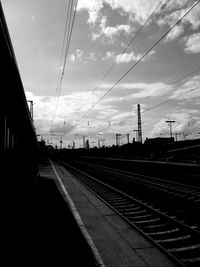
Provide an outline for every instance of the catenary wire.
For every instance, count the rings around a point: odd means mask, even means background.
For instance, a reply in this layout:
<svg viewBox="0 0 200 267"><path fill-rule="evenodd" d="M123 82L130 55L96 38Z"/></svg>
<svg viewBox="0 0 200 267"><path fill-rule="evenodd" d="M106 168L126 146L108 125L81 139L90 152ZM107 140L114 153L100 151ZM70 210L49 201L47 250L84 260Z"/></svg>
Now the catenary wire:
<svg viewBox="0 0 200 267"><path fill-rule="evenodd" d="M190 13L194 7L195 7L199 4L200 0L197 0L193 6L188 9L182 17L171 27L170 28L154 45L146 52L140 58L123 76L105 93L102 97L100 97L98 101L90 107L88 111L82 115L80 119L76 122L78 122L84 118L101 100L119 83L132 69L142 61L145 56L149 54L151 50L159 44L169 33L171 31ZM62 137L65 135L75 127L73 124L62 136Z"/></svg>
<svg viewBox="0 0 200 267"><path fill-rule="evenodd" d="M124 55L126 51L127 51L131 44L133 44L133 43L137 37L147 24L152 18L164 0L161 0L150 15L146 20L144 23L138 30L134 35L133 37L126 46L119 56L119 59ZM114 68L116 66L117 62L115 61L104 75L100 81L98 83L91 93L92 94L94 94L97 89L98 89L100 85L111 72ZM166 4L167 3L172 0L167 0ZM166 8L166 5L165 6Z"/></svg>
<svg viewBox="0 0 200 267"><path fill-rule="evenodd" d="M64 49L66 45L66 39L67 33L69 26L69 20L70 14L69 14L71 9L72 1L71 1L68 6L69 6L67 13L65 25L64 32L63 40L62 45L61 55L60 59L59 70L57 84L56 92L57 90L58 92L59 86L60 77L62 69L62 64L64 56Z"/></svg>
<svg viewBox="0 0 200 267"><path fill-rule="evenodd" d="M199 0L182 16L164 35L148 50L148 51L144 53L142 57L125 73L109 90L94 104L92 106L87 112L85 115L87 115L91 109L92 110L108 93L126 76L136 65L137 65L143 60L145 56L149 54L153 48L159 44L168 34L168 33L176 27L183 19L198 3L199 5L200 0Z"/></svg>
<svg viewBox="0 0 200 267"><path fill-rule="evenodd" d="M62 83L65 72L65 70L66 62L70 45L72 33L73 30L76 13L77 8L78 0L75 1L75 6L73 0L69 3L68 7L70 7L68 9L65 26L64 33L62 49L60 61L59 73L60 77L58 75L57 90L56 88L57 93L56 104L53 122L55 121L57 112L58 104L61 91ZM74 14L72 11L74 6Z"/></svg>
<svg viewBox="0 0 200 267"><path fill-rule="evenodd" d="M191 72L186 74L182 77L175 80L168 84L168 86L171 86L181 82L182 81L196 73L200 71L200 68L196 69ZM131 110L132 109L134 105L138 104L140 101L137 100L136 102L131 105L131 107L127 110ZM143 103L150 99L151 97L150 95L146 97L145 98L142 102ZM163 87L164 90L166 87ZM140 98L141 100L144 98Z"/></svg>
<svg viewBox="0 0 200 267"><path fill-rule="evenodd" d="M60 90L62 81L64 66L64 61L66 53L67 46L70 44L68 42L69 38L68 38L70 31L70 23L72 16L72 14L73 0L71 0L68 5L68 10L66 18L66 21L64 30L64 34L62 48L60 61L58 77L57 84L56 92L57 92L56 100L55 113L55 114L54 118L53 123L56 118L57 109L58 107L58 103L60 95Z"/></svg>
<svg viewBox="0 0 200 267"><path fill-rule="evenodd" d="M67 42L67 46L64 60L63 68L60 82L60 86L59 90L61 91L62 81L64 76L66 63L67 58L70 45L72 33L75 19L76 13L77 8L78 0L76 0L74 11L74 12L72 20L72 24L70 26L69 34Z"/></svg>
<svg viewBox="0 0 200 267"><path fill-rule="evenodd" d="M148 108L141 113L143 113L147 112L156 108L169 102L180 97L189 93L196 90L200 89L200 86L196 87L195 87L179 95L174 98L171 98L154 106L149 108Z"/></svg>

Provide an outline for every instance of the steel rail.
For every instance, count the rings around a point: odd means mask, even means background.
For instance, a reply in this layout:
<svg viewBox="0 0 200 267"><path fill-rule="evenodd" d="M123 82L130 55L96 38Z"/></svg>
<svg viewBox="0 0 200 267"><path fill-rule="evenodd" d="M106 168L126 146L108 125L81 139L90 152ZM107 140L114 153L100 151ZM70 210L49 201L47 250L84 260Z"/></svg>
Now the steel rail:
<svg viewBox="0 0 200 267"><path fill-rule="evenodd" d="M169 216L147 205L147 204L124 193L119 190L112 187L84 172L64 162L59 162L65 167L85 186L114 210L133 227L141 233L173 261L178 266L196 266L200 263L200 259L199 255L200 251L200 232Z"/></svg>

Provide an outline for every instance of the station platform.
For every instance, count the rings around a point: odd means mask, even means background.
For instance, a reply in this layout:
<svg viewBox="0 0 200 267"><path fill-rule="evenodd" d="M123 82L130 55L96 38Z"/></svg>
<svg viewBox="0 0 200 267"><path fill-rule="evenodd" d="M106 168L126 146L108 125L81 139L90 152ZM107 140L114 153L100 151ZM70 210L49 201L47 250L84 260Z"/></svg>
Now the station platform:
<svg viewBox="0 0 200 267"><path fill-rule="evenodd" d="M66 212L71 213L73 220L71 219L79 229L80 236L74 236L75 243L80 245L80 240L84 239L85 243L82 242L83 247L76 249L77 257L82 257L78 254L84 255L86 259L82 258L81 265L74 264L69 266L117 266L121 267L132 266L150 266L155 267L175 266L172 262L140 234L136 230L134 231L126 222L104 203L76 180L64 167L53 161L47 161L47 160L39 165L40 177L53 181L56 185L64 199L66 207L67 207ZM62 226L63 236L65 236L65 231L69 233L69 227L75 228L66 221L66 226ZM67 239L63 240L65 244L69 242ZM66 254L63 257L69 258L66 250ZM83 253L84 248L87 251ZM87 260L89 264L83 261ZM54 205L51 201L50 205Z"/></svg>

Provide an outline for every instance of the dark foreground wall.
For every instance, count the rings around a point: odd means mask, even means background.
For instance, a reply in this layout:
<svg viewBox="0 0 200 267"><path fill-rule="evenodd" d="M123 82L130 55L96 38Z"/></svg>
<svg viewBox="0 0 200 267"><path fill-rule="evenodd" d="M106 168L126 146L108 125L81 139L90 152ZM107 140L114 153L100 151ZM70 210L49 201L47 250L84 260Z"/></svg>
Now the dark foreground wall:
<svg viewBox="0 0 200 267"><path fill-rule="evenodd" d="M0 35L1 39L0 44L1 70L1 94L0 117L0 151L1 159L0 164L1 168L0 183L0 225L13 224L21 223L20 222L23 216L23 211L28 201L31 189L37 177L37 161L36 157L37 153L37 138L25 95L24 90L11 41L4 14L1 3L0 4L0 18L1 22L0 27Z"/></svg>

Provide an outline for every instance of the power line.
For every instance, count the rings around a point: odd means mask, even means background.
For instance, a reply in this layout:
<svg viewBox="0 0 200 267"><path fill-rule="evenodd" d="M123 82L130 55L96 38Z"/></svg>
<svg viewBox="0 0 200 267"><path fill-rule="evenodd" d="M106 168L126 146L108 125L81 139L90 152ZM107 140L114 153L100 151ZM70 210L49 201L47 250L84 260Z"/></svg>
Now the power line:
<svg viewBox="0 0 200 267"><path fill-rule="evenodd" d="M68 23L70 15L69 14L71 9L71 5L72 3L71 1L68 5L69 7L67 13L65 25L64 32L63 41L61 55L60 61L59 68L58 78L56 91L58 91L60 77L62 69L62 65L64 54L64 49L66 44L67 28L68 30L69 21Z"/></svg>
<svg viewBox="0 0 200 267"><path fill-rule="evenodd" d="M143 113L147 112L158 107L167 103L173 100L189 93L198 89L200 89L200 86L196 87L195 87L191 89L186 92L183 93L172 99L172 98L165 101L150 108L149 108L142 112Z"/></svg>
<svg viewBox="0 0 200 267"><path fill-rule="evenodd" d="M177 80L176 80L172 82L171 81L171 85L173 85L177 83L178 83L186 78L190 77L191 76L195 73L199 72L200 70L200 68L197 69L185 75Z"/></svg>
<svg viewBox="0 0 200 267"><path fill-rule="evenodd" d="M185 17L191 12L193 8L199 4L200 0L198 0L192 7L188 9L188 10L173 26L157 41L156 42L148 51L144 53L136 63L120 78L105 94L101 97L99 99L96 103L91 106L87 112L83 114L79 120L76 122L78 122L88 114L103 98L119 83L131 70L143 60L145 56L149 54L151 50L159 44L169 33L171 31L182 21L184 17ZM63 136L73 129L76 126L72 126Z"/></svg>
<svg viewBox="0 0 200 267"><path fill-rule="evenodd" d="M168 84L168 86L171 86L181 82L183 80L187 78L200 71L200 68L197 69L191 72L186 74L182 77L175 80ZM143 98L141 98L134 103L132 105L130 108L131 110L133 106L138 103L141 103L141 101ZM146 97L145 96L145 100L143 100L143 101L142 104L143 103L153 96L150 95ZM160 89L164 89L167 87L164 87Z"/></svg>
<svg viewBox="0 0 200 267"><path fill-rule="evenodd" d="M71 25L69 27L69 35L66 37L68 37L67 44L66 52L65 54L63 67L60 81L60 88L59 88L61 91L62 82L65 71L66 62L68 54L70 44L71 40L72 33L75 19L76 13L77 8L78 0L76 0L75 6L74 8L74 12ZM71 9L73 6L72 4L72 6Z"/></svg>
<svg viewBox="0 0 200 267"><path fill-rule="evenodd" d="M199 5L200 0L198 0L182 17L163 35L146 53L144 53L144 54L128 71L111 87L96 103L92 106L86 114L87 116L87 113L97 105L108 93L120 82L131 70L143 60L145 56L149 54L152 49L156 46L167 36L169 32L173 30L183 19L198 3Z"/></svg>
<svg viewBox="0 0 200 267"><path fill-rule="evenodd" d="M146 20L144 23L134 35L132 39L129 42L120 55L120 58L126 52L129 47L134 41L136 38L140 33L146 25L154 15L164 0L161 0L153 11L150 15ZM118 62L114 62L114 63L108 70L103 77L99 82L92 92L92 94L96 91L99 86L112 70L115 66L117 63ZM63 136L74 128L74 126L73 126L69 128L69 129ZM165 8L170 0L167 0L164 6L164 8ZM87 114L85 114L76 122L78 122ZM58 104L58 99L57 102ZM78 1L77 2L78 4Z"/></svg>
<svg viewBox="0 0 200 267"><path fill-rule="evenodd" d="M82 118L88 114L104 97L121 81L133 68L141 62L146 55L148 55L151 50L161 41L167 36L169 32L175 28L189 12L200 2L200 0L198 0L182 17L163 35L146 53L144 53L144 54L128 71L111 87L96 103L92 105L90 109L80 118Z"/></svg>
<svg viewBox="0 0 200 267"><path fill-rule="evenodd" d="M65 70L66 62L70 45L73 28L75 19L78 1L79 0L75 0L75 5L73 1L74 0L71 0L68 5L68 10L66 18L65 26L64 31L63 43L62 48L60 61L59 72L58 78L56 91L57 91L56 105L54 118L53 122L55 120L58 106L59 99L61 91L62 83L65 72ZM73 10L74 8L74 12L73 14Z"/></svg>
<svg viewBox="0 0 200 267"><path fill-rule="evenodd" d="M70 13L68 21L68 34L64 36L66 37L67 35L66 50L65 52L63 66L61 66L62 70L61 75L58 86L57 91L58 89L58 100L60 95L62 84L62 83L65 71L66 62L68 54L71 38L74 24L76 13L77 6L78 0L76 0L74 11L73 17L72 17L73 2L73 0L69 3L71 4L69 8L70 9L69 13ZM72 21L70 26L71 16L72 18Z"/></svg>
<svg viewBox="0 0 200 267"><path fill-rule="evenodd" d="M132 38L124 49L119 56L119 60L122 56L127 50L137 37L146 25L151 19L154 15L164 0L161 0L153 11L150 15L146 20L144 23L134 35L133 38ZM108 75L112 71L115 66L116 66L117 62L115 61L104 75L100 81L98 83L94 89L91 94L95 94L94 93L102 82L103 82ZM166 7L166 6L170 0L167 0L165 7Z"/></svg>

